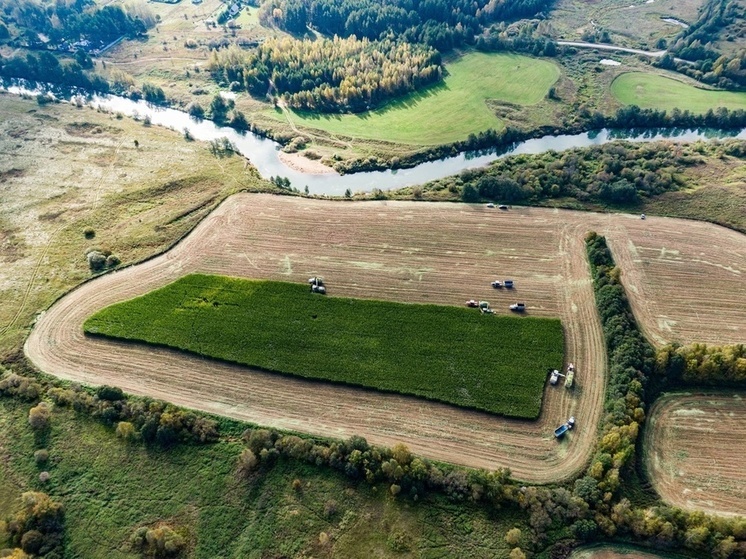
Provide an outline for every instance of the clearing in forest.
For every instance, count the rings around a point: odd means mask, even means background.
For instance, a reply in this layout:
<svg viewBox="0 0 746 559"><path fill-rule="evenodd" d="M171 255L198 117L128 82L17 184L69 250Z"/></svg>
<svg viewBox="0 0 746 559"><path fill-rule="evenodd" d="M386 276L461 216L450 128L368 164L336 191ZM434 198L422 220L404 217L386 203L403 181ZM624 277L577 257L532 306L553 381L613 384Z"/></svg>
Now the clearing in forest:
<svg viewBox="0 0 746 559"><path fill-rule="evenodd" d="M266 370L422 397L514 417L534 419L539 415L547 368L561 368L563 360L563 332L558 319L490 315L462 307L415 304L322 296L312 293L307 285L193 274L144 296L103 309L86 321L84 328L89 333L171 347Z"/></svg>
<svg viewBox="0 0 746 559"><path fill-rule="evenodd" d="M636 105L643 108L649 108L669 110L677 108L695 113L704 113L711 109L725 107L731 110L746 109L746 92L725 91L702 89L675 79L668 78L655 74L639 72L631 72L622 74L615 79L611 86L612 95L620 102L626 105Z"/></svg>
<svg viewBox="0 0 746 559"><path fill-rule="evenodd" d="M491 129L501 130L504 125L487 105L487 100L524 106L538 104L561 75L558 66L548 61L520 55L472 52L446 65L447 74L443 82L394 102L378 110L356 114L325 114L291 111L290 116L295 125L323 130L335 134L353 137L421 145L439 145L466 139L468 135ZM286 118L278 111L270 113L280 118Z"/></svg>

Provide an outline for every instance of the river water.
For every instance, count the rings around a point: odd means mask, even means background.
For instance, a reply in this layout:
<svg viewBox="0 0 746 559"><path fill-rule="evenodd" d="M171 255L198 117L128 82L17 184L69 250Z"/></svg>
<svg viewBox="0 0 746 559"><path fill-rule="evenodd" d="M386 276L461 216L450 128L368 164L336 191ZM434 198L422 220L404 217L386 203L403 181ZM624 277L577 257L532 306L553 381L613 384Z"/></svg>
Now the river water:
<svg viewBox="0 0 746 559"><path fill-rule="evenodd" d="M292 169L279 160L280 145L274 141L249 132L240 132L228 127L221 127L208 120L197 120L183 111L155 106L142 101L136 101L112 95L81 98L87 105L132 117L149 118L152 124L169 128L181 132L188 130L193 138L204 142L228 137L241 155L249 159L263 177L281 176L290 179L292 187L302 191L307 186L311 194L341 196L348 189L352 192L369 192L375 189L388 190L419 184L453 175L467 169L482 167L499 158L517 154L537 154L551 150L558 151L604 144L616 140L647 142L666 139L684 142L730 138L746 139L746 129L740 131L664 129L634 130L602 130L570 135L546 136L517 143L501 149L477 152L464 152L452 157L420 164L408 169L377 171L340 175L336 173L310 174ZM39 92L12 85L1 89L14 94L35 94Z"/></svg>

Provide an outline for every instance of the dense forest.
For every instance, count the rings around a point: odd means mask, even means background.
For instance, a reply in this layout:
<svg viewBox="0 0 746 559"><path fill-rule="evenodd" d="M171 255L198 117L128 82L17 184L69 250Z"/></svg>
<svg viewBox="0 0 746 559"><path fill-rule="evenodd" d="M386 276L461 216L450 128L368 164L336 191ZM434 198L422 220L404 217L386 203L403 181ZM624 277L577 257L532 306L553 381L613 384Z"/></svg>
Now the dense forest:
<svg viewBox="0 0 746 559"><path fill-rule="evenodd" d="M701 15L695 23L681 32L669 49L669 53L658 62L659 66L670 69L675 69L696 79L723 88L746 88L746 48L734 54L724 54L714 45L719 41L733 41L744 36L746 32L746 6L731 0L709 0L705 5ZM691 62L675 61L674 56Z"/></svg>
<svg viewBox="0 0 746 559"><path fill-rule="evenodd" d="M337 35L343 37L353 36L375 39L393 34L408 42L427 44L441 51L472 42L483 26L492 22L515 19L535 15L549 10L554 0L390 0L271 0L262 5L260 20L267 24L273 24L292 33L302 33L309 27L329 36Z"/></svg>
<svg viewBox="0 0 746 559"><path fill-rule="evenodd" d="M246 89L256 96L261 96L272 90L283 97L287 104L295 108L324 111L363 111L379 105L392 97L406 93L441 79L441 62L439 53L430 47L386 39L381 41L359 40L353 36L347 39L298 40L289 38L271 39L247 53L235 48L213 52L209 67L214 78L219 82L231 85L231 89Z"/></svg>
<svg viewBox="0 0 746 559"><path fill-rule="evenodd" d="M38 48L54 47L59 49L68 50L71 46L82 41L84 46L94 48L104 45L122 36L136 36L144 33L155 21L148 11L139 8L131 7L124 9L120 6L111 6L97 7L94 0L73 0L65 2L61 1L45 4L28 0L0 0L0 8L6 29L10 26L18 31L15 36L8 31L6 39L14 41L17 45Z"/></svg>

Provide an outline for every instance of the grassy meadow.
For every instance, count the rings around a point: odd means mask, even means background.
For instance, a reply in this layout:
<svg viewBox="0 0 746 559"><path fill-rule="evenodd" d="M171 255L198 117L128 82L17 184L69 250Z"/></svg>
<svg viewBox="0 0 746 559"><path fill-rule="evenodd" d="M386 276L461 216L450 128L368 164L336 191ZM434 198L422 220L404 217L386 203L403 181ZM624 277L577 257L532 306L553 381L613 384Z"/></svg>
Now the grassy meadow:
<svg viewBox="0 0 746 559"><path fill-rule="evenodd" d="M0 521L15 513L22 491L43 491L65 506L65 557L96 559L136 559L144 556L130 547L130 538L137 528L167 523L186 539L186 550L177 557L223 559L231 558L256 559L272 557L344 557L349 559L375 557L413 557L462 558L464 549L477 558L506 557L510 550L503 537L515 525L530 533L523 515L506 509L498 514L484 507L452 502L441 496L426 497L418 503L390 498L386 486L374 488L347 480L341 473L296 461L279 460L272 468L261 468L245 481L240 481L235 474L238 457L245 445L230 439L203 446L178 445L166 451L120 440L111 429L88 417L63 408L54 409L49 433L41 437L29 427L27 417L30 406L14 398L0 398L0 448L4 449L0 467ZM41 447L48 449L49 461L37 466L33 454ZM0 550L9 545L0 522ZM40 471L49 471L50 480L43 485L38 478ZM296 478L301 487L293 488Z"/></svg>
<svg viewBox="0 0 746 559"><path fill-rule="evenodd" d="M320 129L329 133L359 138L423 145L444 144L466 139L468 135L490 129L501 129L504 125L487 105L487 100L524 106L538 104L561 75L559 67L548 61L520 55L471 52L446 65L447 74L444 82L389 104L378 110L357 114L334 115L303 112L289 112L290 118L296 126ZM278 110L271 113L284 121L285 115Z"/></svg>
<svg viewBox="0 0 746 559"><path fill-rule="evenodd" d="M533 418L539 415L547 367L560 367L563 359L563 334L560 320L483 315L474 309L328 297L310 293L307 285L247 280L217 276L191 275L142 297L105 308L87 320L84 329L89 333L167 346L276 372L408 394L514 417Z"/></svg>
<svg viewBox="0 0 746 559"><path fill-rule="evenodd" d="M675 79L668 78L655 74L636 72L623 73L615 79L611 85L611 93L620 102L626 105L635 105L645 108L649 108L670 110L677 108L695 113L704 113L711 109L725 107L731 110L742 109L746 110L746 92L724 91L701 89Z"/></svg>

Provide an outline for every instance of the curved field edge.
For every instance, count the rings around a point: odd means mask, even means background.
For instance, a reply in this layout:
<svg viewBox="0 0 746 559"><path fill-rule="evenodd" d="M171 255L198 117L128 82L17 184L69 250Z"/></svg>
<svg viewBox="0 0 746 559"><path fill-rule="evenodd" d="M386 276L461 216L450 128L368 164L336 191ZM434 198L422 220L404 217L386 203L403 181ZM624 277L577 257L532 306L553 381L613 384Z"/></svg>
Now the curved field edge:
<svg viewBox="0 0 746 559"><path fill-rule="evenodd" d="M472 52L446 65L447 74L443 82L374 111L356 114L333 115L298 111L265 111L267 115L275 119L289 118L291 125L315 129L348 137L418 145L435 145L448 144L465 139L470 135L491 129L500 130L504 128L504 124L487 105L487 101L523 106L534 105L540 102L560 76L560 68L552 62L514 54Z"/></svg>
<svg viewBox="0 0 746 559"><path fill-rule="evenodd" d="M547 228L545 210L525 210L505 220L502 232L483 227L483 208L452 204L384 203L353 204L261 195L238 194L228 199L174 249L143 264L101 277L71 292L41 316L25 346L26 354L38 368L61 378L94 385L114 384L133 394L154 397L186 407L280 429L342 438L361 434L374 444L393 445L401 441L420 455L436 460L480 468L510 467L517 479L542 483L570 478L587 465L595 432L592 428L578 429L559 445L551 433L559 422L574 414L588 426L597 423L605 384L606 360L602 335L595 310L582 238L588 228L583 214L567 213L584 218L568 224L565 214ZM84 337L81 325L94 311L158 288L190 272L227 273L238 276L303 281L311 275L335 276L335 293L345 296L394 300L462 304L465 297L496 293L488 284L495 274L495 257L508 278L522 270L522 283L516 291L532 300L528 312L537 316L561 316L566 332L566 355L578 368L574 391L556 387L547 391L541 417L535 422L517 421L412 398L319 384L198 358L175 351ZM514 259L517 245L524 246L521 259Z"/></svg>
<svg viewBox="0 0 746 559"><path fill-rule="evenodd" d="M746 92L742 92L702 89L675 79L661 76L657 74L638 72L626 72L615 78L610 87L611 94L619 102L626 105L636 105L642 108L664 109L669 111L677 108L683 111L687 110L693 113L702 113L722 107L732 110L742 109L746 111Z"/></svg>
<svg viewBox="0 0 746 559"><path fill-rule="evenodd" d="M746 510L746 474L739 458L746 455L746 412L743 393L709 392L681 392L663 395L655 402L650 411L642 447L644 464L653 487L667 503L681 508L728 516L743 515Z"/></svg>
<svg viewBox="0 0 746 559"><path fill-rule="evenodd" d="M307 285L193 274L141 297L103 309L85 321L84 330L88 333L179 349L268 371L416 396L511 417L534 419L539 415L547 368L563 368L563 334L560 320L483 315L474 309L448 306L412 304L321 296L310 292Z"/></svg>

